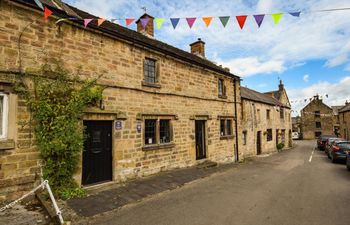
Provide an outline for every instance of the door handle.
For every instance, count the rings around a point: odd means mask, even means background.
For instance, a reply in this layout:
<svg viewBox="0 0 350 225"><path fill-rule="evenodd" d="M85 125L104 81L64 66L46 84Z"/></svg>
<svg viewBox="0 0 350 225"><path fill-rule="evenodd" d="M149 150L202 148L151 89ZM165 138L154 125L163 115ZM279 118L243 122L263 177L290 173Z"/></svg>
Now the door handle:
<svg viewBox="0 0 350 225"><path fill-rule="evenodd" d="M99 148L97 149L98 148L93 148L92 150L91 148L91 152L94 154L97 154L103 151Z"/></svg>

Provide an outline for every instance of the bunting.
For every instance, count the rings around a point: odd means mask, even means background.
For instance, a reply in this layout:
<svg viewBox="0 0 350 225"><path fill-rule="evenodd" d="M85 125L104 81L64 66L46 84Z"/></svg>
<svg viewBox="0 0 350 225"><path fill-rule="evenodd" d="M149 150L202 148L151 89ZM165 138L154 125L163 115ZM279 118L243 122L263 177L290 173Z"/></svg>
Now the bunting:
<svg viewBox="0 0 350 225"><path fill-rule="evenodd" d="M165 19L163 18L155 18L155 22L158 29L160 29L162 25L165 21Z"/></svg>
<svg viewBox="0 0 350 225"><path fill-rule="evenodd" d="M100 18L97 20L97 25L100 26L106 21L106 19Z"/></svg>
<svg viewBox="0 0 350 225"><path fill-rule="evenodd" d="M197 18L196 17L192 17L190 18L186 18L186 20L188 24L188 25L190 28L191 29L193 25Z"/></svg>
<svg viewBox="0 0 350 225"><path fill-rule="evenodd" d="M259 28L260 28L261 25L264 19L265 15L263 14L259 14L261 15L254 15L254 18Z"/></svg>
<svg viewBox="0 0 350 225"><path fill-rule="evenodd" d="M126 26L128 26L136 19L132 18L126 18L125 20Z"/></svg>
<svg viewBox="0 0 350 225"><path fill-rule="evenodd" d="M50 15L52 15L53 12L49 9L46 7L44 9L44 19L47 20Z"/></svg>
<svg viewBox="0 0 350 225"><path fill-rule="evenodd" d="M248 15L242 15L240 16L236 16L237 21L241 29L243 29L247 16Z"/></svg>
<svg viewBox="0 0 350 225"><path fill-rule="evenodd" d="M214 17L203 17L202 19L204 22L207 28L208 27L209 27L213 18Z"/></svg>
<svg viewBox="0 0 350 225"><path fill-rule="evenodd" d="M299 17L301 12L300 11L298 12L290 12L289 14L295 17Z"/></svg>
<svg viewBox="0 0 350 225"><path fill-rule="evenodd" d="M85 29L88 25L93 19L84 19L84 23Z"/></svg>
<svg viewBox="0 0 350 225"><path fill-rule="evenodd" d="M283 15L283 13L275 13L271 15L273 19L275 25L277 25L281 19Z"/></svg>
<svg viewBox="0 0 350 225"><path fill-rule="evenodd" d="M224 17L219 17L220 20L223 26L223 27L227 27L226 26L230 18L230 16L222 16Z"/></svg>
<svg viewBox="0 0 350 225"><path fill-rule="evenodd" d="M176 29L177 26L179 22L180 18L170 18L171 23L174 29Z"/></svg>
<svg viewBox="0 0 350 225"><path fill-rule="evenodd" d="M145 29L147 25L150 20L150 18L141 18L140 21L143 28Z"/></svg>

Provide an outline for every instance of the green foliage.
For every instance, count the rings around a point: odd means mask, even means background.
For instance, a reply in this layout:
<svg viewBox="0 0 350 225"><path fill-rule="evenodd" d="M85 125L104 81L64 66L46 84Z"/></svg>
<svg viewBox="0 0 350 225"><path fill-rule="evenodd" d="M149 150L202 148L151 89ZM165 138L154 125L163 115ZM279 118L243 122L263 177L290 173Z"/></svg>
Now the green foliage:
<svg viewBox="0 0 350 225"><path fill-rule="evenodd" d="M65 199L76 196L80 196L84 194L82 190L78 188L72 177L76 169L84 143L83 126L81 119L84 109L91 104L102 99L102 88L96 85L96 80L82 81L76 76L71 75L65 70L60 62L55 62L54 65L44 65L38 75L33 76L31 88L29 88L24 85L19 89L22 93L26 100L27 104L31 111L34 122L34 129L37 146L40 151L43 162L43 173L44 179L48 179L51 186L56 194Z"/></svg>
<svg viewBox="0 0 350 225"><path fill-rule="evenodd" d="M276 146L278 151L281 151L284 147L284 143L278 143Z"/></svg>

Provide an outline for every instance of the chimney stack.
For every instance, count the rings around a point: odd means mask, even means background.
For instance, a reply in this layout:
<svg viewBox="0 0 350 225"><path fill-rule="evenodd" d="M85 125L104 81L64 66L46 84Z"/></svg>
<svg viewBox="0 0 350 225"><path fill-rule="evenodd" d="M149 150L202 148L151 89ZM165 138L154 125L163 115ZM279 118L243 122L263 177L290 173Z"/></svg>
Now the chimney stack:
<svg viewBox="0 0 350 225"><path fill-rule="evenodd" d="M205 42L202 41L201 38L197 38L199 39L195 42L191 44L190 45L191 49L191 53L199 56L205 58Z"/></svg>
<svg viewBox="0 0 350 225"><path fill-rule="evenodd" d="M280 81L279 86L279 91L283 91L284 90L284 86L281 79L280 79L279 83Z"/></svg>
<svg viewBox="0 0 350 225"><path fill-rule="evenodd" d="M136 21L137 27L137 31L144 34L145 35L150 37L154 37L154 17L151 16L146 13L145 13ZM149 19L148 23L147 24L144 29L141 19Z"/></svg>

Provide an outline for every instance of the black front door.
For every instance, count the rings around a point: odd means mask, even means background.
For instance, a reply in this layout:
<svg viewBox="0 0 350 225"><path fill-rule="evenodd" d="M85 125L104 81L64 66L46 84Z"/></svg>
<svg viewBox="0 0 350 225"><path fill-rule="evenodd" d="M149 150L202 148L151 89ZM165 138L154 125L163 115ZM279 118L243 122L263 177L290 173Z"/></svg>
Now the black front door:
<svg viewBox="0 0 350 225"><path fill-rule="evenodd" d="M257 146L257 155L260 155L261 153L261 131L258 131L257 134L257 144L256 142Z"/></svg>
<svg viewBox="0 0 350 225"><path fill-rule="evenodd" d="M82 184L85 185L107 181L112 180L112 121L84 121L85 130L86 138L84 144L83 158L82 179Z"/></svg>
<svg viewBox="0 0 350 225"><path fill-rule="evenodd" d="M195 129L196 147L196 158L197 160L201 159L206 158L206 153L205 128L205 121L203 120L196 120L195 123Z"/></svg>

